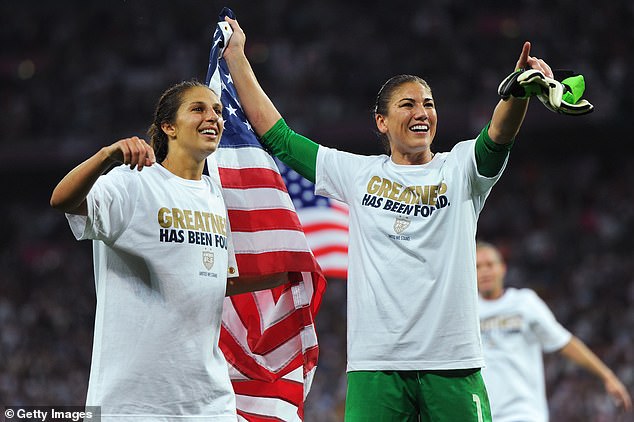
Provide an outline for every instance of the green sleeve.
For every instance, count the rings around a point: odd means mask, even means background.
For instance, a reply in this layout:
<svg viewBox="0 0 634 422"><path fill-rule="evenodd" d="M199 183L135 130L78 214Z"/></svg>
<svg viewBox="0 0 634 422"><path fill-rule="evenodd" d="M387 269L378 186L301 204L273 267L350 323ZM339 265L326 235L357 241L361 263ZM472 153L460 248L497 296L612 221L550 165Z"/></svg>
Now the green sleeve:
<svg viewBox="0 0 634 422"><path fill-rule="evenodd" d="M296 133L285 123L284 119L279 119L260 139L263 145L274 155L291 168L315 184L316 164L317 154L319 145L311 140L301 135Z"/></svg>
<svg viewBox="0 0 634 422"><path fill-rule="evenodd" d="M476 139L475 148L475 156L478 173L486 177L492 177L498 174L502 168L507 157L514 143L514 140L508 144L498 144L492 141L487 133L490 125L490 121L484 128Z"/></svg>

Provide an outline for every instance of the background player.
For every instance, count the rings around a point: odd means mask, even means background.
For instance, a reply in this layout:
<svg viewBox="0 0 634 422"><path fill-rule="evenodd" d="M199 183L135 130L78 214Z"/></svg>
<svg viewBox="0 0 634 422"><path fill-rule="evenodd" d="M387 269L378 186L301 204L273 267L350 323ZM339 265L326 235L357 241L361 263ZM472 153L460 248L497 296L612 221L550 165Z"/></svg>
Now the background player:
<svg viewBox="0 0 634 422"><path fill-rule="evenodd" d="M482 371L490 400L493 420L500 422L521 421L541 422L549 420L544 377L543 352L558 352L567 359L581 366L602 380L606 390L614 399L615 403L627 411L631 411L632 403L628 391L611 370L580 340L559 324L546 304L530 289L505 288L504 283L507 268L500 251L491 243L477 242L477 263L480 322L486 367Z"/></svg>

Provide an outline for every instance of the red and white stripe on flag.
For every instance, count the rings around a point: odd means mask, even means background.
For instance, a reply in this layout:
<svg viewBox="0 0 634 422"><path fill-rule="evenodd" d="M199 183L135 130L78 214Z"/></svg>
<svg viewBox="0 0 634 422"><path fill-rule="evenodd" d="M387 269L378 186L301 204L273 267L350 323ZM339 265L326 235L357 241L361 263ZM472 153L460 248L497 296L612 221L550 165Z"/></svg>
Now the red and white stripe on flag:
<svg viewBox="0 0 634 422"><path fill-rule="evenodd" d="M262 148L243 113L222 54L232 30L224 20L225 15L235 18L232 11L225 8L220 14L210 53L207 83L222 99L225 128L219 148L207 161L209 172L212 177L219 177L226 205L238 270L241 275L258 275L285 272L296 273L296 281L271 290L233 296L225 299L220 345L230 367L229 371L236 396L238 417L248 421L303 420L303 405L310 388L318 357L318 345L314 322L327 283L309 247L293 205L273 158Z"/></svg>

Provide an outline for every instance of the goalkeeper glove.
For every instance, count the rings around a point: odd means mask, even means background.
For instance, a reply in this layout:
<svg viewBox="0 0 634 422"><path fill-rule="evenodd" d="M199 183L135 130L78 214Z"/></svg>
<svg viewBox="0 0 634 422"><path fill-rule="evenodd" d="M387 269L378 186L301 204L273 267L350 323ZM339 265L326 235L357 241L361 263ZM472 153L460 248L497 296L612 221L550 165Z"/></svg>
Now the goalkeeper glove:
<svg viewBox="0 0 634 422"><path fill-rule="evenodd" d="M575 75L570 71L557 71L558 75L565 78L561 83L555 79L546 77L541 71L534 69L524 70L520 69L512 73L501 82L498 88L498 94L505 100L512 96L518 98L528 98L535 96L550 110L557 113L572 115L583 115L593 111L593 105L586 100L581 98L585 89L585 83L582 75Z"/></svg>
<svg viewBox="0 0 634 422"><path fill-rule="evenodd" d="M546 78L541 71L534 69L529 69L527 70L517 70L505 78L500 84L498 88L498 94L505 100L512 96L518 98L529 98L533 96L546 93L549 89L549 85Z"/></svg>

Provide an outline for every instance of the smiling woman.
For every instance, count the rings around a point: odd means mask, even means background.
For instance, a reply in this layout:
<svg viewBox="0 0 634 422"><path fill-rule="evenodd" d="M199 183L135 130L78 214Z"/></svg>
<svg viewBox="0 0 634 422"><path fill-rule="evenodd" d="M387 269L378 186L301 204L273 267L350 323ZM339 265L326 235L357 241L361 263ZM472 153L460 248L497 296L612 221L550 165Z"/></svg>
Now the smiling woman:
<svg viewBox="0 0 634 422"><path fill-rule="evenodd" d="M423 164L429 162L433 157L431 150L431 144L435 137L438 118L431 89L426 81L419 77L411 75L398 75L386 81L379 91L374 109L376 124L380 139L387 153L391 155L394 162L400 164Z"/></svg>
<svg viewBox="0 0 634 422"><path fill-rule="evenodd" d="M459 142L448 152L434 153L430 150L436 134L438 118L432 92L426 81L414 75L398 75L385 82L377 96L374 117L379 136L386 145L388 155L362 156L322 146L292 131L259 84L244 51L246 36L236 21L227 18L234 32L224 54L244 111L262 143L286 164L315 184L316 193L344 202L350 207L349 245L347 358L348 384L345 421L378 420L424 420L491 421L489 402L480 370L484 364L478 327L475 251L475 235L478 218L494 185L501 176L513 142L523 122L529 99L511 97L499 101L488 124L472 139ZM549 77L553 74L544 61L530 56L530 43L525 42L515 69L531 66Z"/></svg>
<svg viewBox="0 0 634 422"><path fill-rule="evenodd" d="M157 152L157 161L174 173L185 178L200 178L204 165L204 159L216 150L224 127L222 116L222 105L214 92L206 86L197 82L189 81L174 86L161 97L154 121L148 132L151 137L151 144Z"/></svg>
<svg viewBox="0 0 634 422"><path fill-rule="evenodd" d="M222 108L216 94L206 86L188 80L166 90L159 100L149 132L152 146L136 136L123 139L103 148L68 173L53 191L50 205L65 212L76 239L93 239L97 303L92 364L87 399L87 406L101 406L103 421L121 418L140 418L151 421L191 416L207 420L236 421L235 396L229 379L227 363L218 345L224 296L274 287L288 281L288 274L243 278L235 277L235 259L231 252L231 234L227 229L227 212L220 186L203 172L206 158L217 149L223 130Z"/></svg>

